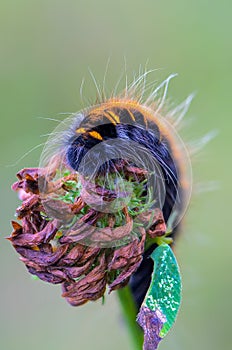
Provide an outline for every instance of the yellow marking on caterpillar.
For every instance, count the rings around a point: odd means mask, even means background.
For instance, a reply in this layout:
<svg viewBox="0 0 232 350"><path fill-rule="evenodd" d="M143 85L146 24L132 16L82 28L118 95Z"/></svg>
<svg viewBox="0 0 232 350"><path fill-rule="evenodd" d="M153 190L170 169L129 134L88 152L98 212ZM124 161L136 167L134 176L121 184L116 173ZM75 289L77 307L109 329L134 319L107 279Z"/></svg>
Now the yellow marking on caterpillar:
<svg viewBox="0 0 232 350"><path fill-rule="evenodd" d="M131 112L129 108L127 108L127 110L130 116L133 121L136 121L134 116L132 112Z"/></svg>
<svg viewBox="0 0 232 350"><path fill-rule="evenodd" d="M103 140L102 136L96 131L92 131L87 133L94 138L99 140ZM81 128L76 129L76 133L86 133L87 131L86 129L81 127Z"/></svg>
<svg viewBox="0 0 232 350"><path fill-rule="evenodd" d="M111 111L107 111L107 114L111 116L115 121L116 123L120 123L120 117Z"/></svg>
<svg viewBox="0 0 232 350"><path fill-rule="evenodd" d="M86 129L84 128L78 128L77 130L76 128L76 133L85 133L86 131Z"/></svg>
<svg viewBox="0 0 232 350"><path fill-rule="evenodd" d="M87 133L94 138L99 140L103 140L102 136L97 132L95 131L90 131L92 132Z"/></svg>
<svg viewBox="0 0 232 350"><path fill-rule="evenodd" d="M104 114L107 119L109 119L109 120L112 124L116 125L115 119L107 112L104 113Z"/></svg>

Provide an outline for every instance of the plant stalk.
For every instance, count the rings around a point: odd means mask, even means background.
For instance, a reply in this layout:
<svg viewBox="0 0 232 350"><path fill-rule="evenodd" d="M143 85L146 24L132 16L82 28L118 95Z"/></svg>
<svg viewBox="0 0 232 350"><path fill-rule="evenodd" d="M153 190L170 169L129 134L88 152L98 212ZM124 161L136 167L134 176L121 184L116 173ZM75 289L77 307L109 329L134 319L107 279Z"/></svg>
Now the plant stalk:
<svg viewBox="0 0 232 350"><path fill-rule="evenodd" d="M130 333L132 341L133 341L134 345L133 349L136 350L142 350L143 348L143 334L142 330L139 326L136 321L137 312L135 304L133 300L131 292L129 286L127 286L123 288L118 290L118 295L120 302L123 314L127 324L128 329Z"/></svg>

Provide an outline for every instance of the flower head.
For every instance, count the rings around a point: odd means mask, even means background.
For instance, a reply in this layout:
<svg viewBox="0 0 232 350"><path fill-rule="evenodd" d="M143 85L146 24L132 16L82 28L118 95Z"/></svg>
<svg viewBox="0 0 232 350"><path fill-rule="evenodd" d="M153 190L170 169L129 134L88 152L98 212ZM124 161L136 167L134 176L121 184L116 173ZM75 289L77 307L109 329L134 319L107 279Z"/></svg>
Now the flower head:
<svg viewBox="0 0 232 350"><path fill-rule="evenodd" d="M90 189L93 190L93 184L81 181L85 191L81 191L81 185L78 176L67 171L62 178L56 179L56 172L49 173L49 182L46 175L47 169L38 168L24 169L17 174L18 181L12 185L12 190L19 191L22 204L16 211L17 216L21 223L11 222L14 230L9 239L20 256L21 261L25 264L29 272L47 282L55 284L62 284L63 295L70 304L77 306L91 300L95 300L103 296L107 285L110 291L123 287L128 283L130 277L137 269L141 262L145 244L146 234L152 238L165 234L165 225L162 212L158 209L144 213L142 204L143 200L142 190L147 186L142 169L133 168L125 165L120 164L120 170L124 168L130 187L138 197L132 196L128 204L121 211L103 213L91 207L87 204ZM95 189L99 201L111 202L117 198L118 193L112 189L103 188L99 185L101 181L100 177ZM145 227L152 218L152 222L146 233ZM39 191L40 181L45 191ZM136 217L140 217L137 222L132 220Z"/></svg>

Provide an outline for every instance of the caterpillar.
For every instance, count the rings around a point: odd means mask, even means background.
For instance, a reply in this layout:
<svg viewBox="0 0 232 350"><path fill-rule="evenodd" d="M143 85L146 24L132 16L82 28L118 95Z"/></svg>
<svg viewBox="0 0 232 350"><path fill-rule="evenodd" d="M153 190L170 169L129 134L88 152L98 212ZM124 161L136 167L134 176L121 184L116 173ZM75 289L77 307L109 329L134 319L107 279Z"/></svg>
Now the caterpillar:
<svg viewBox="0 0 232 350"><path fill-rule="evenodd" d="M188 153L184 144L173 125L182 118L193 96L188 97L181 105L165 115L161 114L164 102L164 95L158 102L154 97L154 91L144 102L138 90L141 83L145 79L145 75L138 77L136 82L119 97L115 96L108 99L105 98L95 106L88 108L82 112L67 119L63 132L59 130L55 133L56 152L60 153L59 157L65 165L73 171L88 177L89 182L94 181L101 175L106 179L109 174L118 174L118 178L125 176L119 169L123 160L128 166L149 170L150 174L155 173L150 184L153 192L152 197L157 202L155 206L161 209L166 225L171 232L169 236L173 240L179 231L180 221L183 216L190 198L191 190L191 166ZM153 268L153 261L149 256L157 244L153 244L144 252L142 261L136 272L132 274L129 282L134 299L138 309L141 305L151 280L151 275ZM169 81L174 75L170 75L156 90L156 95L163 86L165 95ZM54 137L53 135L46 149L54 147ZM49 158L53 159L49 150ZM145 196L149 188L145 188ZM112 144L108 141L117 141ZM105 211L101 205L100 210Z"/></svg>

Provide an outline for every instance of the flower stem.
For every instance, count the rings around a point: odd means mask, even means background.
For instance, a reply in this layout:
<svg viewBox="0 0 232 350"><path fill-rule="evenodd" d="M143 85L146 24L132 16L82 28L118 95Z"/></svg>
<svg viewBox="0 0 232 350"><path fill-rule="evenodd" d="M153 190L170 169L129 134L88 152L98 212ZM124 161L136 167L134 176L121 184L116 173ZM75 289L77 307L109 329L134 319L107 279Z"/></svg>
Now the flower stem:
<svg viewBox="0 0 232 350"><path fill-rule="evenodd" d="M136 321L137 312L136 307L131 294L130 288L127 286L123 288L118 290L118 294L120 302L124 316L125 319L134 345L133 349L138 350L142 350L143 346L143 333Z"/></svg>

